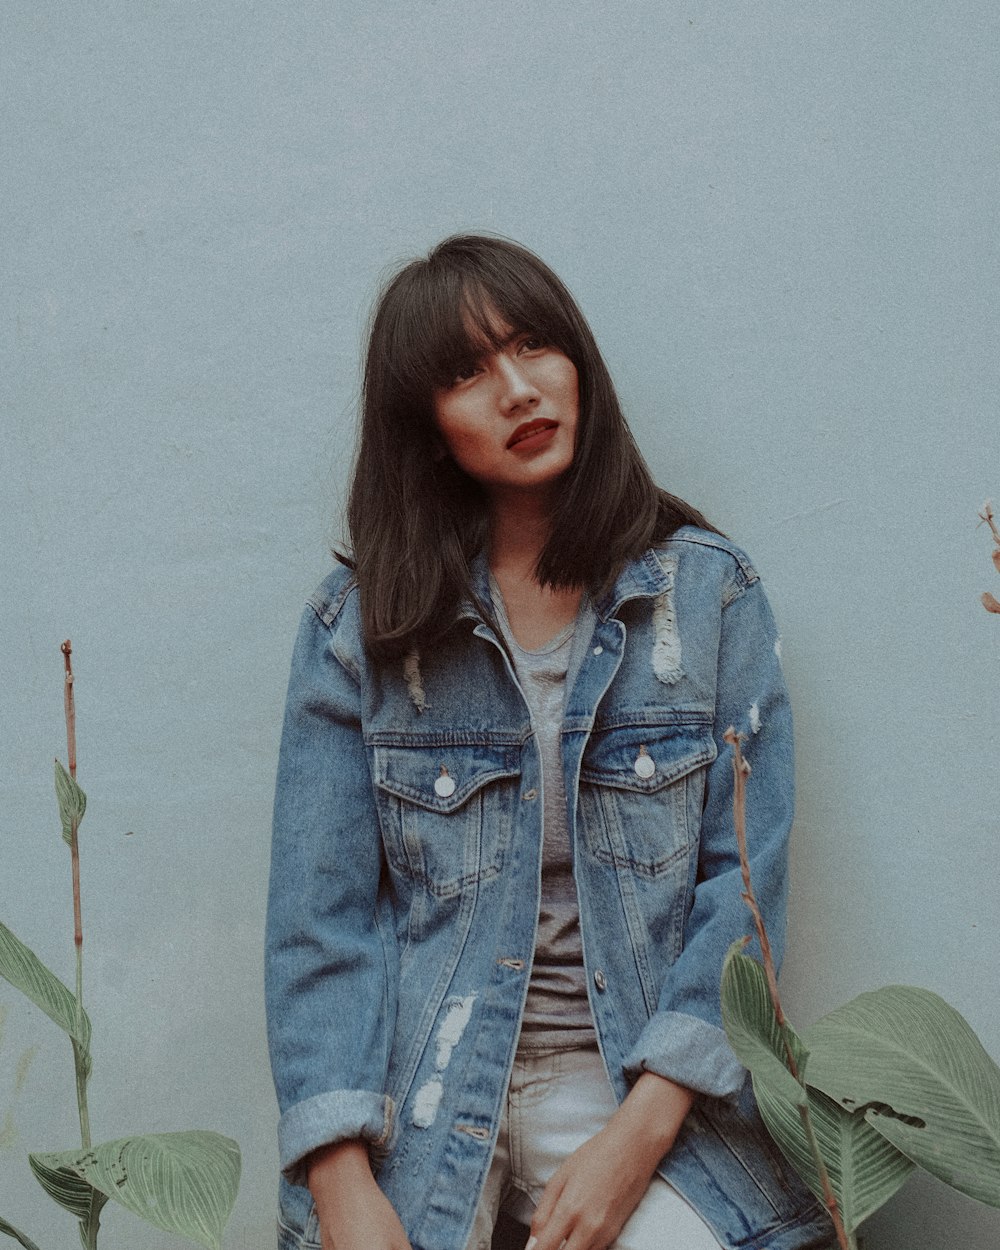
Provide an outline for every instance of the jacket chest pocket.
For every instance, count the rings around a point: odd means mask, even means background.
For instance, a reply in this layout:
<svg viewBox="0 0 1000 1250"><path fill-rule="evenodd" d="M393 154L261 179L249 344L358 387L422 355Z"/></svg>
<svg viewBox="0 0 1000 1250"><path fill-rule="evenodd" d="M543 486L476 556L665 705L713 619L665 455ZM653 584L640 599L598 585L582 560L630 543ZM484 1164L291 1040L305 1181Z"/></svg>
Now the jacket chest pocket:
<svg viewBox="0 0 1000 1250"><path fill-rule="evenodd" d="M509 780L520 775L518 746L468 745L375 746L373 772L386 852L392 870L440 897L451 896L484 879L498 874L503 862L505 835L512 828L515 788Z"/></svg>
<svg viewBox="0 0 1000 1250"><path fill-rule="evenodd" d="M580 822L584 848L597 861L650 879L673 872L679 864L686 864L690 847L697 844L703 803L706 766L716 757L717 749L708 724L627 725L593 732L581 763Z"/></svg>

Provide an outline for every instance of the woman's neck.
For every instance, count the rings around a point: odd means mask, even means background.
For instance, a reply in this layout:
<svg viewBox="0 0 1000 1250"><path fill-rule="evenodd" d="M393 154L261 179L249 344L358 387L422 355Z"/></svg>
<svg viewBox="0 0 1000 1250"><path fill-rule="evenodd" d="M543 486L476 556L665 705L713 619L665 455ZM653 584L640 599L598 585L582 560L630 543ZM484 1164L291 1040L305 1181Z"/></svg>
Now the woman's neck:
<svg viewBox="0 0 1000 1250"><path fill-rule="evenodd" d="M542 551L548 540L551 530L550 510L547 501L534 496L505 496L492 501L490 513L490 539L489 560L491 571L500 580L505 576L520 579L531 579Z"/></svg>
<svg viewBox="0 0 1000 1250"><path fill-rule="evenodd" d="M577 616L581 595L581 588L556 588L540 585L535 576L537 562L551 532L549 501L532 496L527 498L494 500L491 511L489 563L491 571L500 589L511 630L518 644L530 650L539 648L563 630Z"/></svg>

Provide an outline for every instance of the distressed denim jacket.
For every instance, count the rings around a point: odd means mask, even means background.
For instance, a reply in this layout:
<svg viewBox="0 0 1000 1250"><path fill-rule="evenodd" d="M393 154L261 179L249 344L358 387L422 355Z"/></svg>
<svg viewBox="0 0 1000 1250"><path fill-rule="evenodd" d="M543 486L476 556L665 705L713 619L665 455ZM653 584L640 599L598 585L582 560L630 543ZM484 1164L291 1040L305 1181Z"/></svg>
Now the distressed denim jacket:
<svg viewBox="0 0 1000 1250"><path fill-rule="evenodd" d="M370 664L362 648L357 588L349 569L337 568L308 602L294 651L276 794L266 978L271 1056L280 1109L280 1237L283 1248L318 1246L319 1228L301 1164L321 1144L354 1137L368 1141L379 1184L397 1210L415 1250L462 1250L488 1168L516 1047L534 948L539 901L543 803L539 755L525 701L502 643L471 602L436 647L387 666ZM606 1073L620 1101L644 1069L701 1092L660 1172L702 1214L723 1246L791 1250L832 1245L829 1224L765 1135L746 1076L721 1029L719 991L722 960L731 942L750 931L732 822L732 753L722 736L730 724L743 733L749 763L748 838L755 889L779 956L784 932L787 838L792 816L792 733L778 638L759 578L743 553L715 534L689 526L626 567L610 592L595 601L595 630L566 703L562 749L587 984ZM484 560L476 567L481 603L490 602Z"/></svg>

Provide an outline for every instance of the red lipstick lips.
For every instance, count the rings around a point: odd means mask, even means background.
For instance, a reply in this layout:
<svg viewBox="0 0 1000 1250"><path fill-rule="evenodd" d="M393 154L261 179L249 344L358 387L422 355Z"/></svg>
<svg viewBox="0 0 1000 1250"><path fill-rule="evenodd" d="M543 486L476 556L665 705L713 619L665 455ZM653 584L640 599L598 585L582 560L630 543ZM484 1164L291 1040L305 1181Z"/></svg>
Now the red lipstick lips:
<svg viewBox="0 0 1000 1250"><path fill-rule="evenodd" d="M558 422L544 419L537 419L520 424L514 431L506 445L509 450L519 444L537 438L540 442L540 436L551 432L558 428Z"/></svg>

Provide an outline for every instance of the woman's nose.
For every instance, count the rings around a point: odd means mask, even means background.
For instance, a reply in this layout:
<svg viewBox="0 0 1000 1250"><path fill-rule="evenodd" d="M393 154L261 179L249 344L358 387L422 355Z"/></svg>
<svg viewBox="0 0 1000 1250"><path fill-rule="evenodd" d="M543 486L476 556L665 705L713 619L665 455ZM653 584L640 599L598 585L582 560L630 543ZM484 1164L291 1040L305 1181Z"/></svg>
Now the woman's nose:
<svg viewBox="0 0 1000 1250"><path fill-rule="evenodd" d="M539 392L529 374L519 362L501 354L498 364L498 372L501 384L501 401L506 411L537 403L539 396Z"/></svg>

